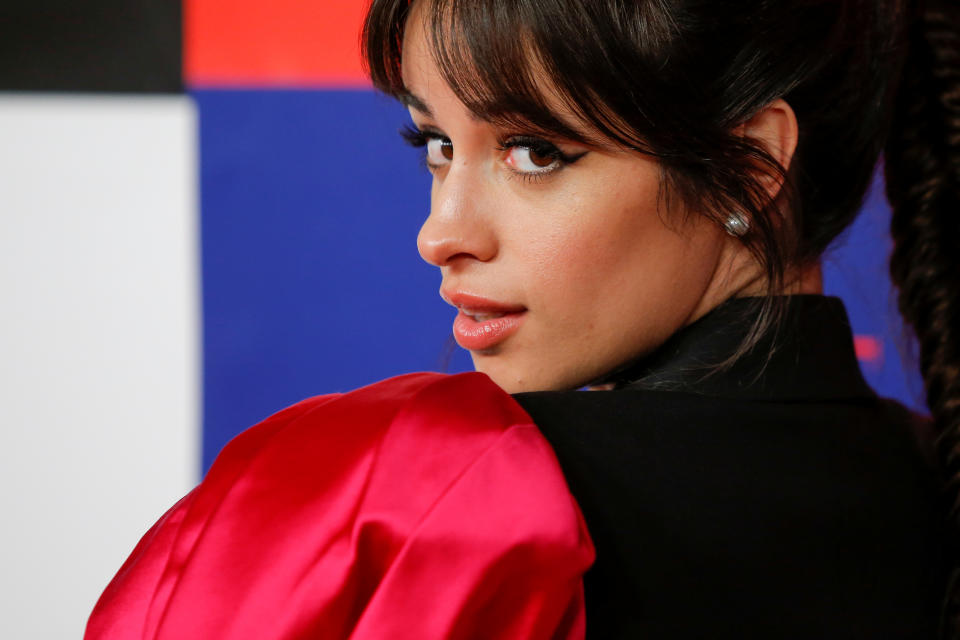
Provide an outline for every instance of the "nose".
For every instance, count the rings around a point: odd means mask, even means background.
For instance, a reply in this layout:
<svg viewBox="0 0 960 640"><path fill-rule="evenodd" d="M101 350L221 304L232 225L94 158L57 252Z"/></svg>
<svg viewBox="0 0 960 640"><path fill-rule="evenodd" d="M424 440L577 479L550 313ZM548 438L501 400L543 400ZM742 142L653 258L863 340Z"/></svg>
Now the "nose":
<svg viewBox="0 0 960 640"><path fill-rule="evenodd" d="M448 266L460 261L474 260L482 262L490 261L497 255L498 244L491 214L492 210L486 209L484 203L489 195L482 182L482 178L476 179L467 175L468 166L451 167L444 179L435 181L431 201L431 212L421 228L417 240L419 253L426 262L439 267Z"/></svg>

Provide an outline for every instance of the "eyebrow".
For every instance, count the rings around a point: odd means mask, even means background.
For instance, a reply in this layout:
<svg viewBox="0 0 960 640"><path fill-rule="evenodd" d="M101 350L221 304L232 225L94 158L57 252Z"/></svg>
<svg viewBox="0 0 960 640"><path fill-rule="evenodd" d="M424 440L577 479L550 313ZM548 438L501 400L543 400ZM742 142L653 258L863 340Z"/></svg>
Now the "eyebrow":
<svg viewBox="0 0 960 640"><path fill-rule="evenodd" d="M402 92L398 94L398 98L403 105L407 107L412 108L420 112L427 117L433 119L435 118L433 111L426 102L408 89L404 88ZM478 122L486 122L484 119L471 112L469 115L472 120Z"/></svg>
<svg viewBox="0 0 960 640"><path fill-rule="evenodd" d="M407 107L412 108L422 113L429 118L434 118L432 111L426 102L407 89L404 90L399 97L402 104Z"/></svg>

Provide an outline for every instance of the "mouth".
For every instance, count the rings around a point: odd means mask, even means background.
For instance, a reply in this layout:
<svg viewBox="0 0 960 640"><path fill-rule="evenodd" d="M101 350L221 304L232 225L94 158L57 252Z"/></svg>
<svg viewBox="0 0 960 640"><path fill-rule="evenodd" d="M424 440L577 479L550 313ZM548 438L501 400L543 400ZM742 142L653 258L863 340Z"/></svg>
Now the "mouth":
<svg viewBox="0 0 960 640"><path fill-rule="evenodd" d="M458 307L460 312L472 320L478 323L483 323L491 320L495 320L504 317L509 314L505 312L492 312L482 309L474 309L470 307Z"/></svg>
<svg viewBox="0 0 960 640"><path fill-rule="evenodd" d="M462 348L472 351L487 351L500 344L516 332L521 326L528 310L524 306L500 302L461 292L447 294L442 291L441 297L459 310L453 324L453 333L456 341Z"/></svg>

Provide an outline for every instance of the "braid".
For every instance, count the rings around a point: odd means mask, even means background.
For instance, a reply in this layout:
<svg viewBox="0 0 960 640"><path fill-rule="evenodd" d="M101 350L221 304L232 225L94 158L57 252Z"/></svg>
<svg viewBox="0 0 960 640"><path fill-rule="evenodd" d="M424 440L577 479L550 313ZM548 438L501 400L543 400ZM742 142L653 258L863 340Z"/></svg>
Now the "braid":
<svg viewBox="0 0 960 640"><path fill-rule="evenodd" d="M960 3L956 0L929 0L918 9L911 27L909 50L886 151L885 168L888 198L893 208L892 229L894 248L891 260L891 278L899 288L899 310L917 334L920 348L920 366L937 434L937 445L947 486L947 501L952 524L960 527ZM956 570L944 605L943 638L960 638L960 570Z"/></svg>

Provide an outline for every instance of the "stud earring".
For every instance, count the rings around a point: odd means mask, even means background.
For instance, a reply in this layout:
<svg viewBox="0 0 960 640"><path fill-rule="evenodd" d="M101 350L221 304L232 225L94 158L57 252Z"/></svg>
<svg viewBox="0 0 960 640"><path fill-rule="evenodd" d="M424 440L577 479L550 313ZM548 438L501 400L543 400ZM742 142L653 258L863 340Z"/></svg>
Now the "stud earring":
<svg viewBox="0 0 960 640"><path fill-rule="evenodd" d="M727 218L723 225L727 233L734 237L743 237L749 230L749 222L741 213L732 213Z"/></svg>

